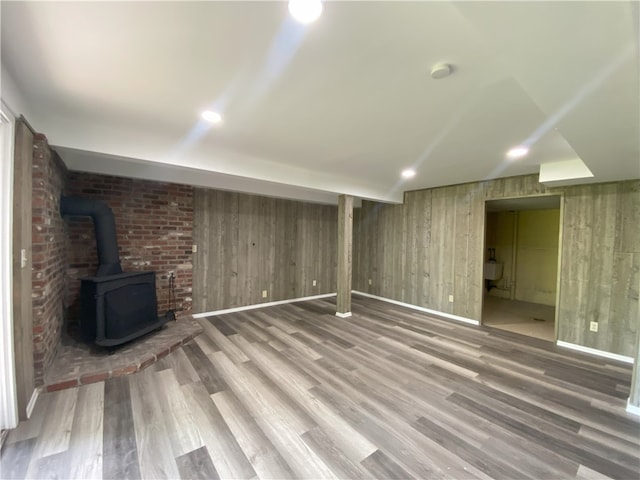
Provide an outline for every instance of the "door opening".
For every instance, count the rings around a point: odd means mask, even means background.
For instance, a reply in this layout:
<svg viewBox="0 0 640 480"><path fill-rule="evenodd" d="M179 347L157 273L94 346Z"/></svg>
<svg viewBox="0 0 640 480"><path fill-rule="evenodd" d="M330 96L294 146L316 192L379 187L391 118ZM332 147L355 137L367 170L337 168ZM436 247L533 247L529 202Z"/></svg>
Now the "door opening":
<svg viewBox="0 0 640 480"><path fill-rule="evenodd" d="M482 316L482 324L488 326L554 342L557 338L556 317L556 307L558 287L558 263L560 248L561 196L545 196L494 200L485 202L485 233L484 284Z"/></svg>

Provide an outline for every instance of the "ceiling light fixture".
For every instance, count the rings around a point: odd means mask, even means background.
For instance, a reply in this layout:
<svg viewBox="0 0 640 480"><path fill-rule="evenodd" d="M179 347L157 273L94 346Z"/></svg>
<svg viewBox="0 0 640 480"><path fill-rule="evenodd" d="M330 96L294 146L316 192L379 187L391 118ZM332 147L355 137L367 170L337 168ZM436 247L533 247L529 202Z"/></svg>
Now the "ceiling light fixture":
<svg viewBox="0 0 640 480"><path fill-rule="evenodd" d="M441 79L449 76L453 72L451 64L442 63L438 63L433 66L431 70L430 74L433 79Z"/></svg>
<svg viewBox="0 0 640 480"><path fill-rule="evenodd" d="M406 169L401 172L401 176L406 179L413 178L416 174L415 170L411 169Z"/></svg>
<svg viewBox="0 0 640 480"><path fill-rule="evenodd" d="M529 149L525 146L518 146L511 149L506 153L507 157L511 159L515 159L523 157L527 155L529 151Z"/></svg>
<svg viewBox="0 0 640 480"><path fill-rule="evenodd" d="M218 124L222 122L222 118L220 114L214 111L209 110L205 110L201 115L201 118L210 123L214 124Z"/></svg>
<svg viewBox="0 0 640 480"><path fill-rule="evenodd" d="M303 24L307 24L311 23L319 18L322 12L323 8L321 0L289 0L288 7L290 13L295 20Z"/></svg>

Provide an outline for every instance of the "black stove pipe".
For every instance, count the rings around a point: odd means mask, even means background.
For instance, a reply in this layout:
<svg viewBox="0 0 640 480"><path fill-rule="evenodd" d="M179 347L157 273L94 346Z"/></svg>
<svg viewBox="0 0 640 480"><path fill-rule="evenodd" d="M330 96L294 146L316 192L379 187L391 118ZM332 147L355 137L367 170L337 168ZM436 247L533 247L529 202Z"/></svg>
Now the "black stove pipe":
<svg viewBox="0 0 640 480"><path fill-rule="evenodd" d="M62 196L60 206L60 212L62 216L88 216L92 218L94 225L97 249L99 260L99 266L95 276L99 277L123 273L119 258L115 221L112 211L108 206L101 202L80 197Z"/></svg>

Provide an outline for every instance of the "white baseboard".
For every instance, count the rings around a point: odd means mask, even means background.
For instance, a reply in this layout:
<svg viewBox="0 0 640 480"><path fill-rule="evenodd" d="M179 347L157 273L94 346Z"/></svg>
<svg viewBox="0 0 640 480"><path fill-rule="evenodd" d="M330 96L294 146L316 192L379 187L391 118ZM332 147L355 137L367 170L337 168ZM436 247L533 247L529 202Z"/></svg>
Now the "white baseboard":
<svg viewBox="0 0 640 480"><path fill-rule="evenodd" d="M375 295L354 290L352 290L352 293L376 299L401 306L413 309L419 311L462 322L473 325L479 325L480 321L442 312L419 306Z"/></svg>
<svg viewBox="0 0 640 480"><path fill-rule="evenodd" d="M335 315L341 318L347 318L352 316L352 312L347 312L343 313L338 312L337 311Z"/></svg>
<svg viewBox="0 0 640 480"><path fill-rule="evenodd" d="M633 414L637 416L640 416L640 407L633 405L628 400L627 404L626 409L627 412Z"/></svg>
<svg viewBox="0 0 640 480"><path fill-rule="evenodd" d="M634 362L634 358L613 353L588 347L580 345L562 341L557 341L556 343L558 346L594 355L606 358L615 360L626 363L633 364Z"/></svg>
<svg viewBox="0 0 640 480"><path fill-rule="evenodd" d="M30 418L35 407L39 394L39 390L37 387L33 392L29 402L28 403L26 407L26 412L27 418Z"/></svg>
<svg viewBox="0 0 640 480"><path fill-rule="evenodd" d="M238 307L202 313L192 314L192 318L199 318L243 311L256 309L279 305L323 298L332 297L338 295L335 293L330 293L328 294L324 294L312 296L269 302Z"/></svg>

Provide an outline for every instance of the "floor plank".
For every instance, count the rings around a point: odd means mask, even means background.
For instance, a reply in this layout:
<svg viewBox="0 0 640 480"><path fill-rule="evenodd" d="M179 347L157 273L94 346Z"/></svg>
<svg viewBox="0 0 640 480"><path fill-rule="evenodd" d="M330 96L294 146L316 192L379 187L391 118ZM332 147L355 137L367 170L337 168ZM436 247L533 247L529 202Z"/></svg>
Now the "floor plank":
<svg viewBox="0 0 640 480"><path fill-rule="evenodd" d="M40 395L37 401L31 416L28 420L20 422L16 429L11 430L5 440L5 444L8 444L38 437L42 429L42 425L46 414L48 410L48 405L54 395Z"/></svg>
<svg viewBox="0 0 640 480"><path fill-rule="evenodd" d="M182 385L193 382L199 381L198 375L193 366L189 361L185 352L184 349L177 349L171 354L163 358L156 364L155 369L159 371L167 369L172 369L180 385ZM199 335L198 339L203 335Z"/></svg>
<svg viewBox="0 0 640 480"><path fill-rule="evenodd" d="M203 442L199 434L199 430L182 392L178 382L172 370L165 370L154 375L158 382L159 401L174 456L177 457L184 455L203 446Z"/></svg>
<svg viewBox="0 0 640 480"><path fill-rule="evenodd" d="M216 406L257 474L260 478L291 479L296 477L289 466L272 444L249 413L243 406L241 401L230 391L216 393L211 396Z"/></svg>
<svg viewBox="0 0 640 480"><path fill-rule="evenodd" d="M254 470L235 437L222 417L204 385L200 383L192 383L182 388L188 407L196 422L200 427L200 432L215 467L221 478L249 478L255 475Z"/></svg>
<svg viewBox="0 0 640 480"><path fill-rule="evenodd" d="M176 461L181 478L185 479L218 480L220 479L206 447L203 446L197 449L179 456Z"/></svg>
<svg viewBox="0 0 640 480"><path fill-rule="evenodd" d="M68 448L78 393L78 389L69 389L52 393L50 397L50 403L42 423L42 427L37 439L33 454L33 461L38 459L66 451Z"/></svg>
<svg viewBox="0 0 640 480"><path fill-rule="evenodd" d="M70 455L68 451L64 451L40 458L32 458L25 478L43 480L66 480L70 477L67 469Z"/></svg>
<svg viewBox="0 0 640 480"><path fill-rule="evenodd" d="M302 437L306 444L330 467L337 477L341 478L356 479L369 478L367 471L363 469L359 463L354 463L347 457L342 449L335 443L333 439L318 426L311 429L303 434Z"/></svg>
<svg viewBox="0 0 640 480"><path fill-rule="evenodd" d="M154 371L149 369L141 372L134 376L130 376L131 401L137 449L141 475L143 479L174 479L180 477L173 454L170 441L159 400L159 396L163 392L153 384Z"/></svg>
<svg viewBox="0 0 640 480"><path fill-rule="evenodd" d="M382 451L378 450L362 461L363 466L369 471L374 478L396 480L401 480L412 479L413 477L399 465L387 456Z"/></svg>
<svg viewBox="0 0 640 480"><path fill-rule="evenodd" d="M31 419L9 433L1 453L1 478L413 478L447 479L578 478L582 479L637 478L640 467L640 420L624 411L632 373L629 365L556 347L551 343L485 327L474 327L354 295L351 318L335 318L335 299L327 298L200 319L205 333L141 373L62 392L42 394Z"/></svg>
<svg viewBox="0 0 640 480"><path fill-rule="evenodd" d="M138 459L138 449L136 441L129 383L128 377L116 377L105 382L104 399L103 434L103 478L140 479L141 475Z"/></svg>
<svg viewBox="0 0 640 480"><path fill-rule="evenodd" d="M34 447L37 439L33 437L4 445L0 454L0 478L5 479L18 479L25 478L31 460Z"/></svg>
<svg viewBox="0 0 640 480"><path fill-rule="evenodd" d="M279 397L263 383L255 380L254 373L247 370L245 365L237 366L221 351L212 356L213 362L220 370L236 395L243 403L244 407L249 411L267 437L294 472L295 476L299 478L336 478L331 471L317 455L305 444L300 435L309 429L306 423L301 422L299 416L285 404L279 401Z"/></svg>
<svg viewBox="0 0 640 480"><path fill-rule="evenodd" d="M105 387L103 382L83 386L78 389L78 398L76 406L76 414L73 422L69 450L74 453L69 457L69 478L100 479L103 473L103 440L104 396Z"/></svg>

